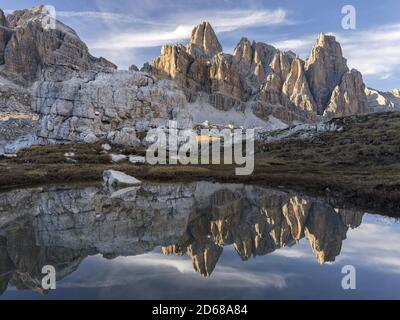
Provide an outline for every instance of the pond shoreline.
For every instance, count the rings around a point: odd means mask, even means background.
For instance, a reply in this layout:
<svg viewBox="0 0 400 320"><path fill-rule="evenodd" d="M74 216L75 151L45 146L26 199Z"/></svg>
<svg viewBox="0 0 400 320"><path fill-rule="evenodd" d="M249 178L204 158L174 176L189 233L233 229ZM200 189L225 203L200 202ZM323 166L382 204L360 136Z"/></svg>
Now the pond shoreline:
<svg viewBox="0 0 400 320"><path fill-rule="evenodd" d="M75 182L102 182L103 171L111 169L118 170L142 180L169 181L197 181L201 180L234 183L254 183L303 191L314 195L338 199L344 204L350 203L354 205L388 213L393 216L400 217L400 113L387 113L337 119L336 124L342 128L342 132L328 132L303 138L295 137L273 142L258 140L255 145L254 173L248 176L237 176L235 172L236 166L230 165L191 165L187 166L167 165L136 165L128 162L129 155L145 156L144 148L136 148L113 145L104 150L102 145L105 141L94 144L64 144L35 146L19 151L17 157L12 158L0 157L0 190L41 185ZM117 163L112 162L113 155L124 155L125 160Z"/></svg>
<svg viewBox="0 0 400 320"><path fill-rule="evenodd" d="M256 161L255 170L251 176L235 176L235 166L226 165L212 166L163 166L135 165L127 163L114 164L110 163L84 164L57 163L49 164L15 163L16 159L7 159L7 161L0 161L0 191L6 191L15 189L56 185L87 184L101 185L103 171L111 169L121 171L142 180L154 182L183 182L206 181L219 183L248 184L261 185L279 189L286 189L330 200L338 207L353 207L365 210L370 210L394 217L400 217L400 195L396 188L399 177L394 174L388 177L388 168L367 168L363 171L346 170L348 171L336 170L328 173L316 170L307 170L303 167L297 171L283 166L276 168L270 168L260 165L261 160Z"/></svg>

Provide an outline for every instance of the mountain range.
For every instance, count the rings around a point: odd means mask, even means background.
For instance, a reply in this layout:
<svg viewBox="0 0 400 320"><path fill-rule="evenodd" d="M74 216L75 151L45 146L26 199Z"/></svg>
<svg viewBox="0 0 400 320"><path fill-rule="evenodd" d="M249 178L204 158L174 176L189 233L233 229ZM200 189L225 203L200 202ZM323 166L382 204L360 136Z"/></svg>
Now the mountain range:
<svg viewBox="0 0 400 320"><path fill-rule="evenodd" d="M333 118L367 113L400 110L400 91L384 92L367 88L359 71L349 68L340 45L333 36L320 33L310 55L305 61L291 51L282 51L270 45L242 38L232 54L225 53L210 23L204 22L195 27L187 45L177 44L163 46L160 55L139 69L133 65L129 71L118 71L117 66L103 57L97 58L91 55L88 48L74 30L59 21L55 21L55 29L46 24L47 15L42 5L31 9L18 10L6 15L0 10L0 119L12 121L16 119L35 122L24 135L22 144L83 142L92 143L103 140L125 145L143 144L143 135L151 128L167 125L168 120L177 120L179 128L202 126L260 128L264 130L275 130L302 123L315 123ZM20 120L12 130L21 129Z"/></svg>

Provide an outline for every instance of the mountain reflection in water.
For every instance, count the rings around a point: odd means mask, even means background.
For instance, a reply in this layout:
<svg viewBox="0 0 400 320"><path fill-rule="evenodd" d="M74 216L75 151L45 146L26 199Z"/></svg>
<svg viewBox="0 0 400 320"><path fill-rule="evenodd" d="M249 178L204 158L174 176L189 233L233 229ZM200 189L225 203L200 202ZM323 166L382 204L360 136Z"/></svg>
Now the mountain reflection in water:
<svg viewBox="0 0 400 320"><path fill-rule="evenodd" d="M332 262L340 253L349 228L357 228L362 222L363 212L337 209L320 200L308 197L301 197L289 192L257 186L199 182L195 183L154 184L146 183L141 186L112 192L98 187L66 188L45 188L13 191L0 194L0 295L11 285L19 289L28 289L41 292L41 270L44 265L55 265L58 281L77 270L81 262L89 256L100 254L109 260L121 256L135 256L150 252L161 246L165 255L186 255L191 258L195 271L206 277L210 276L216 266L225 246L232 245L242 260L257 256L263 256L287 246L294 246L303 238L307 239L318 263Z"/></svg>

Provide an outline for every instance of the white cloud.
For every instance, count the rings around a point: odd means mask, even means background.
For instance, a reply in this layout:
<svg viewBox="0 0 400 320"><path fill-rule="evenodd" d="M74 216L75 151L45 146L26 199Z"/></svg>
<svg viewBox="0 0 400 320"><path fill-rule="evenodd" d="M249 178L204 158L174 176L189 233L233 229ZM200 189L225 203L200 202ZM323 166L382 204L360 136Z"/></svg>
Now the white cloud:
<svg viewBox="0 0 400 320"><path fill-rule="evenodd" d="M135 17L131 15L111 12L95 11L57 11L57 16L63 18L74 18L85 19L100 20L109 22L114 23L130 23L128 24L138 23L148 25L152 25L159 26L163 24L158 21L152 21L152 20Z"/></svg>
<svg viewBox="0 0 400 320"><path fill-rule="evenodd" d="M355 32L348 35L345 33L338 34L338 39L342 44L344 52L348 59L350 66L358 69L365 75L374 75L380 77L400 71L400 24L388 25L377 28L359 32Z"/></svg>
<svg viewBox="0 0 400 320"><path fill-rule="evenodd" d="M394 224L389 225L372 223L364 223L358 228L350 231L347 235L348 239L344 242L342 251L335 263L345 263L350 262L356 266L366 266L374 268L379 272L400 273L400 246L398 242L398 235L399 229L398 225Z"/></svg>
<svg viewBox="0 0 400 320"><path fill-rule="evenodd" d="M272 43L273 46L280 49L281 50L288 51L290 50L294 52L302 58L305 59L307 58L315 41L316 37L316 35L311 35L313 36L307 36L302 38L294 39L289 39L276 42Z"/></svg>
<svg viewBox="0 0 400 320"><path fill-rule="evenodd" d="M132 33L130 32L103 38L101 40L90 43L89 42L89 46L94 49L110 48L119 49L140 48L160 46L168 43L177 41L188 38L192 29L192 26L187 26L181 25L170 31L155 31Z"/></svg>
<svg viewBox="0 0 400 320"><path fill-rule="evenodd" d="M111 261L107 261L107 266L99 255L90 259L96 259L98 264L102 263L103 268L112 266L111 271L104 270L104 277L86 276L80 278L79 281L65 281L57 287L67 288L71 287L75 288L79 287L84 288L96 288L114 286L121 286L134 283L140 281L160 278L165 279L172 279L176 282L176 276L186 275L180 279L186 282L188 286L199 288L203 287L209 289L211 281L213 286L220 288L230 289L251 288L275 288L282 289L288 286L287 280L294 274L285 274L262 271L246 271L240 268L218 264L209 281L205 281L200 275L195 272L190 258L186 256L182 257L166 256L155 252L143 255L126 257L119 257ZM128 272L134 270L136 272Z"/></svg>
<svg viewBox="0 0 400 320"><path fill-rule="evenodd" d="M173 17L168 17L165 21L158 23L158 27L148 30L129 30L121 32L116 32L116 30L111 30L112 36L104 36L100 39L89 44L90 48L114 48L119 49L153 47L188 39L195 24L207 20L211 23L217 33L233 31L240 28L285 24L291 23L286 18L286 12L281 8L276 10L242 10L220 11L208 11L188 12L180 13ZM108 19L115 19L118 17L103 15ZM157 24L156 22L145 20L149 24Z"/></svg>

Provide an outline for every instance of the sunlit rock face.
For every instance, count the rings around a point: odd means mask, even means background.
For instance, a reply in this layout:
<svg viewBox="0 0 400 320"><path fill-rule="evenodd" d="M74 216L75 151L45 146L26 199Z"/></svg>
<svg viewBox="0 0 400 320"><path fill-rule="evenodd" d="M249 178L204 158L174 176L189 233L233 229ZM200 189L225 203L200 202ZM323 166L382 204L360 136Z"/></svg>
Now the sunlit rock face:
<svg viewBox="0 0 400 320"><path fill-rule="evenodd" d="M156 82L152 76L139 72L117 71L113 73L83 73L69 81L57 82L46 81L42 82L36 82L33 88L33 102L32 107L40 116L38 135L44 142L78 142L94 143L100 140L108 140L112 143L129 146L134 146L141 143L137 137L138 133L148 131L149 129L167 125L169 120L176 120L179 126L186 128L192 126L186 107L186 100L183 93L174 82L165 80Z"/></svg>
<svg viewBox="0 0 400 320"><path fill-rule="evenodd" d="M160 57L153 60L150 71L157 77L175 79L186 93L189 102L196 102L199 93L208 95L210 105L219 110L228 111L241 104L242 113L249 109L256 116L267 122L272 116L288 124L299 122L314 122L326 118L365 113L370 112L364 91L365 87L361 75L355 71L348 72L347 62L343 55L341 47L333 36L320 34L307 61L303 61L293 53L281 51L267 44L242 38L234 50L233 55L224 53L212 27L207 21L194 28L187 47L180 44L163 46Z"/></svg>
<svg viewBox="0 0 400 320"><path fill-rule="evenodd" d="M384 92L374 89L370 88L366 88L365 91L370 108L375 112L400 111L400 89L396 89L392 91L388 92Z"/></svg>
<svg viewBox="0 0 400 320"><path fill-rule="evenodd" d="M127 146L136 146L141 143L137 136L155 127L165 126L169 120L176 120L182 128L193 128L191 118L186 107L186 101L183 91L172 81L157 81L148 74L135 71L116 71L116 66L102 58L96 58L91 55L86 45L71 28L58 21L53 21L55 29L46 24L47 12L43 5L30 9L18 10L5 17L0 9L0 64L5 65L0 68L0 121L15 117L26 117L32 114L39 118L39 122L31 123L36 127L34 143L95 143L100 140L107 140L112 143ZM205 42L204 51L213 50L212 44ZM204 36L208 36L210 32L208 26L204 31ZM4 145L1 140L8 140L0 135L0 146ZM197 75L200 71L195 69L193 74ZM6 124L0 122L0 127Z"/></svg>
<svg viewBox="0 0 400 320"><path fill-rule="evenodd" d="M348 70L346 59L343 57L342 50L340 45L333 36L328 36L322 33L321 32L313 48L310 57L306 60L305 68L310 87L316 101L319 114L322 114L326 108L333 90L340 83L343 76Z"/></svg>
<svg viewBox="0 0 400 320"><path fill-rule="evenodd" d="M242 38L231 55L225 53L210 23L204 22L194 28L188 44L164 45L161 54L139 72L137 66L128 71L116 71L116 66L105 59L93 57L87 47L74 30L59 21L54 21L54 28L48 25L46 7L40 6L31 9L18 10L5 16L0 9L0 117L0 121L14 117L39 118L39 122L32 122L32 126L37 126L33 140L30 132L21 137L25 147L35 143L95 143L101 140L132 147L142 143L139 138L152 128L165 125L169 120L176 120L181 128L194 128L205 123L225 127L261 128L267 131L282 129L292 124L316 122L335 117L364 113L377 110L368 106L377 101L365 95L365 87L361 74L355 70L349 71L339 43L331 36L320 34L308 60L303 61L292 52L285 52L264 43ZM4 145L2 136L0 136L0 146Z"/></svg>
<svg viewBox="0 0 400 320"><path fill-rule="evenodd" d="M373 111L369 108L367 97L365 92L366 88L363 82L361 73L354 69L343 75L341 83L334 90L328 105L324 112L324 116L327 118L332 118L340 116L348 116L356 114L363 114Z"/></svg>
<svg viewBox="0 0 400 320"><path fill-rule="evenodd" d="M0 13L0 24L7 26L10 35L5 39L8 41L0 41L6 44L0 47L0 58L3 56L6 71L19 76L28 83L37 80L44 80L63 81L75 76L82 71L110 71L117 68L112 63L103 58L96 58L90 55L89 51L86 45L78 36L74 30L58 21L55 22L55 29L46 25L46 8L43 6L39 6L32 9L19 10L15 11L7 16L5 22Z"/></svg>
<svg viewBox="0 0 400 320"><path fill-rule="evenodd" d="M335 209L320 200L306 197L300 197L288 192L255 186L201 182L185 184L145 184L112 192L98 187L18 190L0 194L0 271L7 276L0 278L0 288L3 292L9 283L21 289L29 289L42 292L40 283L42 265L56 265L58 280L76 270L81 262L88 256L100 254L109 259L121 256L133 256L151 252L161 245L163 254L188 255L196 272L206 277L210 276L216 267L225 246L233 245L241 259L245 261L257 256L262 256L284 247L294 245L303 238L307 238L319 264L334 260L339 254L348 229L357 227L361 223L362 213L349 210Z"/></svg>
<svg viewBox="0 0 400 320"><path fill-rule="evenodd" d="M214 31L209 22L204 22L193 29L191 39L188 45L188 50L189 54L195 57L199 56L201 57L211 58L222 51L222 47Z"/></svg>
<svg viewBox="0 0 400 320"><path fill-rule="evenodd" d="M195 270L204 276L209 276L213 270L209 268L216 266L221 253L221 247L233 245L243 261L256 256L262 256L284 247L294 245L303 238L307 238L318 262L323 263L333 261L340 253L341 247L349 227L355 228L361 223L362 213L335 209L324 203L311 198L300 198L289 193L258 187L230 185L211 185L207 183L198 183L196 187L196 197L196 209L194 214L191 218L186 232L177 243L163 248L163 253L182 255L187 253L192 259Z"/></svg>

